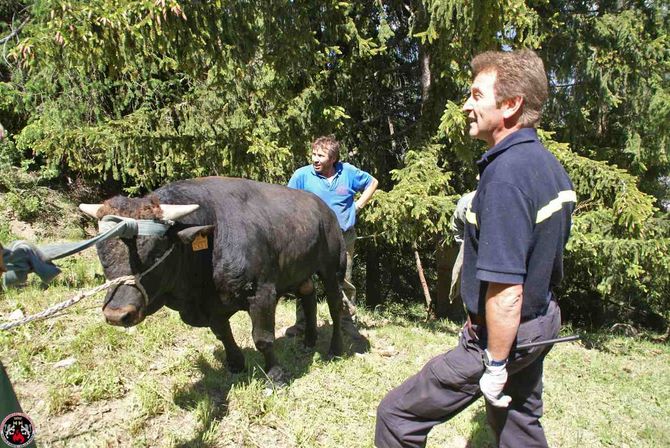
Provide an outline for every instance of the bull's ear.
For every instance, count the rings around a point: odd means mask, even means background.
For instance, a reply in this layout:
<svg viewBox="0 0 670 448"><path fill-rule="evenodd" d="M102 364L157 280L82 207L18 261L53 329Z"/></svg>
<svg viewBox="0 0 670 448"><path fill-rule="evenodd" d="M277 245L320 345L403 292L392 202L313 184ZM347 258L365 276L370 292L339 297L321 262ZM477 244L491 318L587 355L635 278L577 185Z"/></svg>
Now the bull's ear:
<svg viewBox="0 0 670 448"><path fill-rule="evenodd" d="M197 236L204 236L208 235L212 233L215 227L214 225L207 225L205 226L192 226L178 232L177 234L181 241L185 244L191 244Z"/></svg>

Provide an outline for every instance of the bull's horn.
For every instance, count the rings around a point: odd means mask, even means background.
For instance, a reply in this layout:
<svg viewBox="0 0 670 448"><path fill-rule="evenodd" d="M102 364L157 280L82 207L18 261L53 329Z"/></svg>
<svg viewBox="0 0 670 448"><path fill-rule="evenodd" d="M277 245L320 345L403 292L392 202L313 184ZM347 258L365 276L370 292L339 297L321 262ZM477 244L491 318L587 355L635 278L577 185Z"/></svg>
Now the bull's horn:
<svg viewBox="0 0 670 448"><path fill-rule="evenodd" d="M83 204L79 204L78 208L84 213L92 217L97 219L97 214L98 210L102 207L103 204L85 204L81 203Z"/></svg>
<svg viewBox="0 0 670 448"><path fill-rule="evenodd" d="M163 220L176 220L193 212L199 208L199 204L177 205L165 204L161 204L160 206L163 212Z"/></svg>

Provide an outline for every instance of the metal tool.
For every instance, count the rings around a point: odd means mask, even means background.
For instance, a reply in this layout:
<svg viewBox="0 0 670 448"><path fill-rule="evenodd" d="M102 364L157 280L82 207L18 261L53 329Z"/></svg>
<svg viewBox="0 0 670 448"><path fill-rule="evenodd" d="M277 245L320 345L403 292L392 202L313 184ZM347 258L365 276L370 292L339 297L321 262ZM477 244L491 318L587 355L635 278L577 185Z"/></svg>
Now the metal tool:
<svg viewBox="0 0 670 448"><path fill-rule="evenodd" d="M517 345L514 350L520 350L527 349L535 347L542 346L559 343L572 341L580 339L582 335L573 335L552 339L546 340Z"/></svg>

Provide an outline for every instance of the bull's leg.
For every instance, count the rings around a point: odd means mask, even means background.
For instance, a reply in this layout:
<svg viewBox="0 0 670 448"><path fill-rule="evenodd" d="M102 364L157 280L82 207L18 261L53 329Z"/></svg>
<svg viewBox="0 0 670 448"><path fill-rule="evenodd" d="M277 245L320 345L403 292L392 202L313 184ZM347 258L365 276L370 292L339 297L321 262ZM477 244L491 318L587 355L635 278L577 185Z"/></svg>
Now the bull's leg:
<svg viewBox="0 0 670 448"><path fill-rule="evenodd" d="M210 323L210 328L219 340L223 343L226 353L226 364L229 370L234 373L238 373L244 370L245 366L245 362L244 355L234 339L229 320L230 316L225 316Z"/></svg>
<svg viewBox="0 0 670 448"><path fill-rule="evenodd" d="M331 277L322 276L327 296L327 301L333 325L333 329L329 353L335 356L340 356L343 352L342 329L341 323L342 301L342 292L340 284L334 275Z"/></svg>
<svg viewBox="0 0 670 448"><path fill-rule="evenodd" d="M316 344L317 336L316 313L317 304L316 301L316 294L313 282L309 279L301 285L298 290L297 295L302 304L302 308L304 313L305 322L304 343L306 347L313 348Z"/></svg>
<svg viewBox="0 0 670 448"><path fill-rule="evenodd" d="M279 365L275 355L273 346L275 338L275 320L276 298L276 290L274 284L262 284L257 287L255 296L249 297L249 311L252 323L252 335L256 348L263 354L265 362L265 369L270 380L276 383L284 383L284 373Z"/></svg>

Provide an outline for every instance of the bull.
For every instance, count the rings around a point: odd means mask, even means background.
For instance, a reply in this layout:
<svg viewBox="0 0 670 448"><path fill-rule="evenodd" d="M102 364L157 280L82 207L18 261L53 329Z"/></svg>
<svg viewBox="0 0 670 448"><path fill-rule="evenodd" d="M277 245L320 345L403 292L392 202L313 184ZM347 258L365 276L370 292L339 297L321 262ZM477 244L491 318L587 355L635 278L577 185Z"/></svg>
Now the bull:
<svg viewBox="0 0 670 448"><path fill-rule="evenodd" d="M346 268L346 249L336 216L316 195L282 186L235 178L209 177L174 182L158 189L144 198L115 197L100 204L80 204L80 210L98 219L112 215L139 220L169 224L163 235L143 235L112 238L95 245L107 280L133 274L136 280L107 291L103 307L104 317L109 324L130 327L138 324L164 306L179 312L182 320L193 327L209 327L225 347L227 368L236 373L244 369L244 356L234 339L228 319L239 310L247 310L251 316L253 344L264 356L266 373L271 380L282 382L284 375L273 351L275 336L275 311L278 297L293 292L304 305L306 321L304 344L314 348L316 341L316 296L311 277L316 273L323 283L333 324L329 355L341 355L343 348L340 319L342 304L341 286Z"/></svg>

